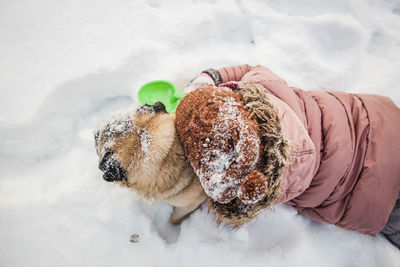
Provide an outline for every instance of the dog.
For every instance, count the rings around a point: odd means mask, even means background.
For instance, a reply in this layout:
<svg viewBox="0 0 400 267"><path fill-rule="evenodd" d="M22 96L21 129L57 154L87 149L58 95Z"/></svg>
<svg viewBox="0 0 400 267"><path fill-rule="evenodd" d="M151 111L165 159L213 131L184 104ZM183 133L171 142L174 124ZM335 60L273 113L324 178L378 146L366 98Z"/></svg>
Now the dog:
<svg viewBox="0 0 400 267"><path fill-rule="evenodd" d="M166 112L165 107L160 101L151 106L146 104L137 108L133 106L124 111L111 114L94 132L96 149L99 159L99 168L103 173L104 181L117 183L134 191L139 195L152 202L163 202L175 206L169 220L173 224L178 224L188 215L199 207L207 198L198 178L186 158L175 128L175 114Z"/></svg>

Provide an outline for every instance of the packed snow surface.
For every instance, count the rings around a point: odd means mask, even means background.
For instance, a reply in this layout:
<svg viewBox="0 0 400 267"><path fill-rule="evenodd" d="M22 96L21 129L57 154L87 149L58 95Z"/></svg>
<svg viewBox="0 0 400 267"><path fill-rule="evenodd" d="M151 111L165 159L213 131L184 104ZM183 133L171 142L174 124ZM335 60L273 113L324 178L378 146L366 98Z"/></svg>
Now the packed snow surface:
<svg viewBox="0 0 400 267"><path fill-rule="evenodd" d="M0 168L0 266L399 266L400 252L382 236L370 237L313 221L301 215L292 207L281 205L263 213L253 222L236 231L216 226L211 215L202 206L179 226L171 226L167 221L172 208L165 204L151 205L128 190L103 180L98 164L93 135L94 128L107 114L136 102L136 92L141 85L151 80L164 79L172 82L180 89L201 70L245 63L265 65L292 85L308 90L337 90L388 95L400 106L400 2L395 0L294 1L290 0L215 0L171 1L151 0L80 1L44 0L39 1L17 0L3 0L0 4Z"/></svg>

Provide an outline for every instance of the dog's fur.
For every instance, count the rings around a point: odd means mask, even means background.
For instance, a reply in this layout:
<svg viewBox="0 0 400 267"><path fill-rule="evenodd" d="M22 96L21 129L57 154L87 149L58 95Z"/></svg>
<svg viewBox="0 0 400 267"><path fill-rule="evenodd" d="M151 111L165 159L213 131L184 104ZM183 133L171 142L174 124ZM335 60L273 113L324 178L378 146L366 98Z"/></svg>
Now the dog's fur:
<svg viewBox="0 0 400 267"><path fill-rule="evenodd" d="M153 201L160 201L168 203L175 207L170 219L171 223L178 223L187 215L196 209L207 198L209 211L216 214L216 221L220 223L224 222L236 228L241 226L251 220L262 210L271 206L277 198L280 192L281 184L280 176L284 168L289 166L288 146L286 140L282 137L278 113L269 101L262 87L255 84L246 84L237 88L237 92L242 96L246 105L256 117L260 126L261 140L267 149L263 149L262 174L268 178L268 184L263 199L254 204L244 204L237 198L226 204L219 203L207 196L185 155L175 127L175 114L166 114L164 105L159 102L153 106L145 105L140 108L133 114L119 121L118 118L112 120L102 128L101 132L95 134L96 138L97 149L101 162L103 158L111 161L111 166L109 174L115 172L115 176L105 174L105 179L109 181L115 178L121 180L120 184L134 190L140 195ZM113 157L104 157L104 151L112 152ZM107 169L100 163L102 169Z"/></svg>
<svg viewBox="0 0 400 267"><path fill-rule="evenodd" d="M170 217L170 222L174 224L178 223L187 215L196 209L207 197L198 179L185 156L175 128L175 114L168 114L164 112L156 112L136 112L133 116L130 130L125 129L120 132L115 132L112 134L105 134L101 132L96 133L97 152L101 162L105 146L112 152L125 174L125 178L121 181L116 182L133 190L143 197L153 202L163 202L168 203L174 206L174 210ZM113 139L111 143L109 139Z"/></svg>

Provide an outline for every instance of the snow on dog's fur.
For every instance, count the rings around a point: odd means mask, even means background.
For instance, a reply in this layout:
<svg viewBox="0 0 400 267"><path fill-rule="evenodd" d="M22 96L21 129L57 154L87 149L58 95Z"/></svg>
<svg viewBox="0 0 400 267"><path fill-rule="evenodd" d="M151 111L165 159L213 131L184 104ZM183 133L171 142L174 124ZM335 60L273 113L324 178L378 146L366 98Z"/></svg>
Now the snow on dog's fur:
<svg viewBox="0 0 400 267"><path fill-rule="evenodd" d="M178 223L187 215L196 209L206 198L204 191L186 158L183 151L175 129L175 114L169 114L165 112L165 107L159 103L152 106L144 105L137 109L132 107L124 111L120 111L112 114L101 124L95 132L96 148L99 156L100 168L104 173L104 180L118 183L133 190L143 197L153 202L165 202L175 207L170 219L171 223Z"/></svg>

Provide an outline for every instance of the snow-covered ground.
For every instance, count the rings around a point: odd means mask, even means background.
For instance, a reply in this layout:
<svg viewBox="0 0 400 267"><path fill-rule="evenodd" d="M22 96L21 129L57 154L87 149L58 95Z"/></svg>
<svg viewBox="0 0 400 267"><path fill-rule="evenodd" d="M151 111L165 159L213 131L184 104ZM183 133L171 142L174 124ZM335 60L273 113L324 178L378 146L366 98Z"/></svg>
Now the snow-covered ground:
<svg viewBox="0 0 400 267"><path fill-rule="evenodd" d="M371 237L312 221L288 206L282 205L262 214L252 223L236 231L216 226L211 215L203 209L198 210L180 226L170 226L167 221L172 208L165 204L150 205L131 192L104 181L98 168L92 130L104 116L135 101L137 89L145 82L156 79L166 79L181 87L204 68L247 63L266 65L292 85L309 90L340 90L388 95L400 106L400 2L387 0L300 1L288 0L219 0L167 1L155 0L139 1L119 0L109 1L87 0L0 0L0 266L399 266L400 251L381 236ZM132 234L139 234L139 242L133 244L128 240Z"/></svg>

